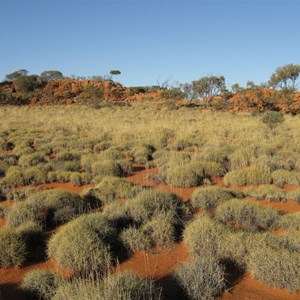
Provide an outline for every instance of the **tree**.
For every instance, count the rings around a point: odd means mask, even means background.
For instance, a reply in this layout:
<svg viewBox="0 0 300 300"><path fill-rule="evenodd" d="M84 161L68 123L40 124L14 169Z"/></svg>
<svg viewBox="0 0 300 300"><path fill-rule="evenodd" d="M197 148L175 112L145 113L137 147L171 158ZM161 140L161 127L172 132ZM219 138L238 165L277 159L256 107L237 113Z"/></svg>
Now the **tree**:
<svg viewBox="0 0 300 300"><path fill-rule="evenodd" d="M235 93L240 93L244 91L244 88L239 85L238 83L234 83L231 87L232 92Z"/></svg>
<svg viewBox="0 0 300 300"><path fill-rule="evenodd" d="M14 72L6 75L5 78L5 80L10 81L15 81L18 77L22 76L26 76L28 73L28 71L24 69L20 69L20 70Z"/></svg>
<svg viewBox="0 0 300 300"><path fill-rule="evenodd" d="M275 88L284 89L288 89L292 91L296 91L296 81L299 76L300 72L300 65L290 64L288 64L281 67L278 67L272 75L268 83L270 87Z"/></svg>
<svg viewBox="0 0 300 300"><path fill-rule="evenodd" d="M225 86L225 80L224 76L206 76L204 77L203 77L198 80L192 81L192 86L194 91L196 95L202 98L203 97L211 97L219 95L226 87Z"/></svg>
<svg viewBox="0 0 300 300"><path fill-rule="evenodd" d="M111 76L110 77L111 80L113 76L116 75L120 75L121 73L121 71L117 70L111 70L110 73Z"/></svg>
<svg viewBox="0 0 300 300"><path fill-rule="evenodd" d="M54 80L62 79L63 78L63 74L59 71L55 70L47 70L49 71L45 71L40 74L40 77L46 81L48 82Z"/></svg>

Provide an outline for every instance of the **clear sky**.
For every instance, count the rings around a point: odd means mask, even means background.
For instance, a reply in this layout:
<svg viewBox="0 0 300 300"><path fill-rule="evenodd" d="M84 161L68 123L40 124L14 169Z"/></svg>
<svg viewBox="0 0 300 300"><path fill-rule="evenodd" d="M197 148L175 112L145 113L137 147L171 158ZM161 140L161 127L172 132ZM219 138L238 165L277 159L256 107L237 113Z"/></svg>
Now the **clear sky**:
<svg viewBox="0 0 300 300"><path fill-rule="evenodd" d="M41 0L0 0L0 81L4 79L5 75L19 69L26 69L32 74L39 74L45 70L61 70L66 77L71 75L86 76L108 74L111 69L118 69L123 73L114 79L127 86L140 85L152 85L170 78L172 83L178 81L182 83L191 81L207 75L224 75L228 86L236 82L245 85L247 79L259 83L267 80L277 67L290 63L300 64L300 1L243 1L191 1L187 0L175 1L166 0L138 1Z"/></svg>

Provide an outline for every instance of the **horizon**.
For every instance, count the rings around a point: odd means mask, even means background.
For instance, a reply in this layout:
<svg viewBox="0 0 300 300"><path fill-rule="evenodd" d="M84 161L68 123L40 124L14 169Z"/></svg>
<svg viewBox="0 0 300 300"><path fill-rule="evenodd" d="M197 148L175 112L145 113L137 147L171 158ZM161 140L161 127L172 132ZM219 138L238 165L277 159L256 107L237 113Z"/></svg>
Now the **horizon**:
<svg viewBox="0 0 300 300"><path fill-rule="evenodd" d="M2 45L0 49L0 80L4 80L5 75L20 69L26 69L31 74L39 74L46 70L59 70L67 77L74 76L93 76L109 74L110 70L120 70L122 74L113 78L125 86L155 85L169 79L172 84L190 82L206 75L225 76L227 88L236 82L245 87L247 80L257 83L267 82L276 68L290 63L299 64L300 45L297 16L300 8L300 3L296 1L161 1L66 1L28 1L1 1L0 22Z"/></svg>

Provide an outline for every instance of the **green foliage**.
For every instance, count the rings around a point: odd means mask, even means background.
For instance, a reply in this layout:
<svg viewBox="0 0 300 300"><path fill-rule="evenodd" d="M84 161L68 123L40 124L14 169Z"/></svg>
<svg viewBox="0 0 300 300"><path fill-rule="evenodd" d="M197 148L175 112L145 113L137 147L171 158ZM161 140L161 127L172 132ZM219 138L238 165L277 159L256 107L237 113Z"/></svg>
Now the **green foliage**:
<svg viewBox="0 0 300 300"><path fill-rule="evenodd" d="M264 113L262 117L262 122L266 124L270 129L274 128L281 123L283 123L284 119L284 117L282 113L274 111L268 111Z"/></svg>
<svg viewBox="0 0 300 300"><path fill-rule="evenodd" d="M224 291L225 287L225 272L224 268L215 261L211 259L205 258L197 258L197 259L185 265L176 271L175 276L180 286L183 288L189 299L197 300L201 300L214 299Z"/></svg>
<svg viewBox="0 0 300 300"><path fill-rule="evenodd" d="M277 224L279 216L277 210L272 208L263 207L257 204L248 202L248 201L236 199L233 199L221 204L217 207L215 215L216 219L223 223L227 224L240 225L246 230L254 230L274 228Z"/></svg>
<svg viewBox="0 0 300 300"><path fill-rule="evenodd" d="M21 234L16 233L14 230L8 229L1 229L0 232L0 266L5 268L10 267L19 267L23 265L26 259L27 255L27 249L26 244Z"/></svg>
<svg viewBox="0 0 300 300"><path fill-rule="evenodd" d="M77 186L86 185L84 184L89 184L91 182L92 178L91 174L86 172L81 173L77 172L75 172L70 175L70 181L73 185Z"/></svg>

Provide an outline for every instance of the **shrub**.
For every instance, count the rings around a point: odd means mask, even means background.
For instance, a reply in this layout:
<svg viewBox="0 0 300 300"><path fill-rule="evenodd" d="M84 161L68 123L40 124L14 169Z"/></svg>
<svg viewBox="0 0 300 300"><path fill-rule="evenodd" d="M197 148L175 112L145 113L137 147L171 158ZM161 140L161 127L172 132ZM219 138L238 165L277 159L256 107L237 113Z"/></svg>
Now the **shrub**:
<svg viewBox="0 0 300 300"><path fill-rule="evenodd" d="M26 244L22 236L11 229L1 229L0 232L0 266L5 268L8 267L19 267L23 265L26 259L27 255L27 249Z"/></svg>
<svg viewBox="0 0 300 300"><path fill-rule="evenodd" d="M239 170L235 170L231 171L225 175L224 180L224 182L225 186L234 185L239 186L250 185L267 184L271 183L271 175L267 172L262 170L250 168L246 168L246 169Z"/></svg>
<svg viewBox="0 0 300 300"><path fill-rule="evenodd" d="M277 170L272 173L272 175L273 183L281 187L282 187L286 184L288 184L298 186L300 185L300 172L293 172L285 170Z"/></svg>
<svg viewBox="0 0 300 300"><path fill-rule="evenodd" d="M249 196L257 200L266 199L270 201L286 202L286 197L285 192L281 189L275 186L271 185L264 185L254 190L252 189L248 189L244 190L244 194L247 196Z"/></svg>
<svg viewBox="0 0 300 300"><path fill-rule="evenodd" d="M192 254L196 256L200 256L204 257L209 256L216 256L222 240L222 237L226 234L228 230L223 226L215 222L209 218L204 216L201 216L186 226L184 231L183 236L184 241L189 248Z"/></svg>
<svg viewBox="0 0 300 300"><path fill-rule="evenodd" d="M20 167L15 166L11 166L7 171L5 176L2 180L2 184L3 183L8 186L25 185L26 182L25 181L24 175Z"/></svg>
<svg viewBox="0 0 300 300"><path fill-rule="evenodd" d="M244 229L248 230L267 229L276 226L279 216L277 210L272 208L263 207L254 203L251 203L247 201L242 201L237 199L233 199L229 201L219 205L216 210L215 216L217 220L223 223L228 224L233 223L233 225L242 225Z"/></svg>
<svg viewBox="0 0 300 300"><path fill-rule="evenodd" d="M183 288L189 299L202 300L213 299L222 293L225 287L225 272L222 266L215 261L211 259L203 258L197 258L197 259L185 265L179 269L175 273L175 277L182 288Z"/></svg>
<svg viewBox="0 0 300 300"><path fill-rule="evenodd" d="M283 123L284 119L284 117L282 113L274 111L268 111L264 113L262 117L262 122L266 124L269 128L273 129L274 128L281 123Z"/></svg>
<svg viewBox="0 0 300 300"><path fill-rule="evenodd" d="M45 270L33 270L28 272L27 272L24 277L21 287L32 295L36 296L38 299L51 300L52 298L55 294L58 284L58 276L53 273L51 273Z"/></svg>
<svg viewBox="0 0 300 300"><path fill-rule="evenodd" d="M220 188L212 186L213 187L200 188L196 189L193 193L191 197L191 202L194 208L201 208L207 211L214 209L216 206L232 198L233 196L230 192Z"/></svg>
<svg viewBox="0 0 300 300"><path fill-rule="evenodd" d="M93 175L95 176L99 175L104 176L121 176L122 174L122 170L119 164L111 160L102 160L104 161L100 161L93 163L91 167Z"/></svg>

